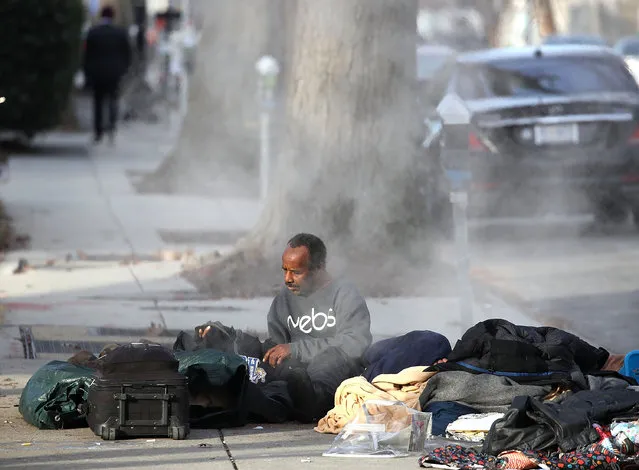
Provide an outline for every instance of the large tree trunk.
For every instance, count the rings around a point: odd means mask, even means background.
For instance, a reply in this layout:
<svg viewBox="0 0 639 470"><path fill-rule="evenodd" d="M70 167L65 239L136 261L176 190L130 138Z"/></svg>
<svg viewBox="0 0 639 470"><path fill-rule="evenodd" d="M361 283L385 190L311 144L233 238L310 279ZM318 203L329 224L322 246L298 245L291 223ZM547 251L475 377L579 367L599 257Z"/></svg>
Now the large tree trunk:
<svg viewBox="0 0 639 470"><path fill-rule="evenodd" d="M328 243L331 270L351 275L365 293L395 292L399 284L406 287L408 280L395 272L405 270L412 242L424 237L409 226L410 210L406 200L408 186L419 150L420 123L416 102L415 39L417 0L299 0L295 25L295 36L287 97L287 133L284 151L280 152L275 181L260 220L252 232L237 244L237 254L205 268L187 272L186 276L203 291L229 295L228 288L252 287L244 292L248 295L264 293L264 283L277 282L278 259L288 238L299 231L316 233Z"/></svg>
<svg viewBox="0 0 639 470"><path fill-rule="evenodd" d="M249 1L217 0L205 0L197 3L198 20L202 21L202 34L196 56L195 70L190 82L187 114L184 120L181 135L174 150L156 171L141 183L140 189L147 191L217 195L243 195L257 193L255 177L258 154L258 134L257 81L255 63L262 54L281 55L279 37L271 32L281 26L281 14L285 0L253 0Z"/></svg>

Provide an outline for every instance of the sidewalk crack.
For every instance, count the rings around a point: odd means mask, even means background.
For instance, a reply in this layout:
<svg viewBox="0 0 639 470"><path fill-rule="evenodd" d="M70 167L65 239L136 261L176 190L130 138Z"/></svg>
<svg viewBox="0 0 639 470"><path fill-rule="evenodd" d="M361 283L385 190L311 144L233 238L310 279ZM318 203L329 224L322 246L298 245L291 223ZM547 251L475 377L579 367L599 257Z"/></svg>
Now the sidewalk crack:
<svg viewBox="0 0 639 470"><path fill-rule="evenodd" d="M238 470L238 467L234 457L233 456L231 452L230 448L226 442L224 435L221 429L218 429L218 432L220 440L225 451L232 465L234 470Z"/></svg>

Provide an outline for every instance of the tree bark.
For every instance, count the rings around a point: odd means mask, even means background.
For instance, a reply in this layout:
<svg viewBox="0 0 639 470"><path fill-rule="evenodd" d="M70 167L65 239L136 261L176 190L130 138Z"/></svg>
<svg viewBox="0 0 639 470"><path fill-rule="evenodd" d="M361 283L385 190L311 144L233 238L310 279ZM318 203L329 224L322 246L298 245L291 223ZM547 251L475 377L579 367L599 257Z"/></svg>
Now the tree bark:
<svg viewBox="0 0 639 470"><path fill-rule="evenodd" d="M243 195L256 193L254 180L258 151L258 117L256 61L262 54L281 55L279 38L271 32L279 27L285 0L206 0L198 2L197 9L202 26L202 34L196 56L195 69L189 84L188 112L184 120L181 135L174 150L156 171L140 184L142 190L177 193L198 193L212 195Z"/></svg>
<svg viewBox="0 0 639 470"><path fill-rule="evenodd" d="M488 41L491 47L500 47L500 36L503 26L503 22L506 16L504 13L510 9L512 5L512 0L502 0L500 8L495 8L495 2L485 0L480 3L483 16L486 22L485 29L488 37Z"/></svg>
<svg viewBox="0 0 639 470"><path fill-rule="evenodd" d="M328 244L332 271L351 275L365 292L396 289L392 276L406 265L412 242L423 237L409 227L410 205L407 201L407 189L419 151L420 123L416 101L416 68L415 39L417 0L299 0L298 5L286 104L287 124L284 150L280 153L275 180L260 220L250 234L238 243L236 254L205 268L186 273L187 278L205 292L219 292L229 276L233 278L233 286L243 283L254 287L248 295L255 295L264 284L262 277L276 273L279 268L279 257L288 238L299 231L316 233ZM397 283L408 282L400 276Z"/></svg>
<svg viewBox="0 0 639 470"><path fill-rule="evenodd" d="M552 5L550 0L535 0L535 11L538 22L539 32L542 38L547 36L556 34L557 30Z"/></svg>

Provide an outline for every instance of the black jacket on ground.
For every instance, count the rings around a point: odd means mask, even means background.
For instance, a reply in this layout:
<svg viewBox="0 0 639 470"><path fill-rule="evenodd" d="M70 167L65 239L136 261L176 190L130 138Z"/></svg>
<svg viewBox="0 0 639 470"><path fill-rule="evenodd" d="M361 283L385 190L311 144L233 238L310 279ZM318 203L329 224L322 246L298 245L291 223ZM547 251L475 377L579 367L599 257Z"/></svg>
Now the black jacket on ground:
<svg viewBox="0 0 639 470"><path fill-rule="evenodd" d="M104 23L91 28L87 34L84 55L84 71L87 81L93 86L99 86L108 87L118 83L127 72L132 60L132 52L127 32L121 27L108 23Z"/></svg>
<svg viewBox="0 0 639 470"><path fill-rule="evenodd" d="M511 408L504 416L493 424L483 445L483 451L492 455L497 455L502 451L516 449L525 451L530 450L559 449L565 453L597 441L599 437L591 423L609 424L613 418L627 414L639 416L639 392L629 389L615 389L613 390L583 390L570 395L559 403L545 402L535 398L521 396L514 399Z"/></svg>
<svg viewBox="0 0 639 470"><path fill-rule="evenodd" d="M575 384L584 389L588 387L585 375L599 372L609 356L609 352L602 348L596 348L572 334L554 327L541 327L519 326L502 319L491 319L479 323L467 330L448 356L448 362L435 366L439 370L463 370L476 373L488 373L510 377L520 383L531 383L544 384L567 383Z"/></svg>

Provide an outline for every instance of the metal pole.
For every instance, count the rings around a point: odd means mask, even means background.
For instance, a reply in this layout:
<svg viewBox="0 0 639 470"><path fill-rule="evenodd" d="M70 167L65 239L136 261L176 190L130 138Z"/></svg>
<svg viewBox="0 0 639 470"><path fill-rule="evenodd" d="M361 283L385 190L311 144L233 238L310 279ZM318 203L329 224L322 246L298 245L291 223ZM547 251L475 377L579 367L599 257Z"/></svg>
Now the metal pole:
<svg viewBox="0 0 639 470"><path fill-rule="evenodd" d="M442 121L443 151L442 155L447 177L450 183L450 201L452 205L455 245L457 257L457 271L459 291L460 317L462 334L473 324L473 295L469 276L470 258L469 253L467 212L468 202L468 185L472 177L470 161L469 138L472 126L472 115L464 102L458 95L452 93L446 95L438 105L437 111Z"/></svg>
<svg viewBox="0 0 639 470"><path fill-rule="evenodd" d="M260 118L260 196L261 200L265 200L268 192L268 188L270 169L270 110L266 103L262 103L262 106Z"/></svg>
<svg viewBox="0 0 639 470"><path fill-rule="evenodd" d="M469 276L470 262L468 235L467 208L468 204L468 193L464 190L460 188L455 188L451 193L451 201L453 208L453 217L455 236L455 242L457 257L457 272L459 289L460 315L462 334L473 324L473 294Z"/></svg>
<svg viewBox="0 0 639 470"><path fill-rule="evenodd" d="M190 14L191 16L190 7L190 0L182 0L182 10L183 18L182 23L183 25L190 20Z"/></svg>
<svg viewBox="0 0 639 470"><path fill-rule="evenodd" d="M258 60L256 64L256 70L259 76L259 83L258 90L260 102L260 157L259 161L260 183L260 200L265 200L267 196L270 177L271 151L271 128L271 111L274 105L274 91L279 71L279 67L277 61L271 56L265 55Z"/></svg>
<svg viewBox="0 0 639 470"><path fill-rule="evenodd" d="M180 113L182 118L185 118L188 110L189 83L189 77L187 72L185 68L182 68L179 79L180 79L179 87L180 95Z"/></svg>

